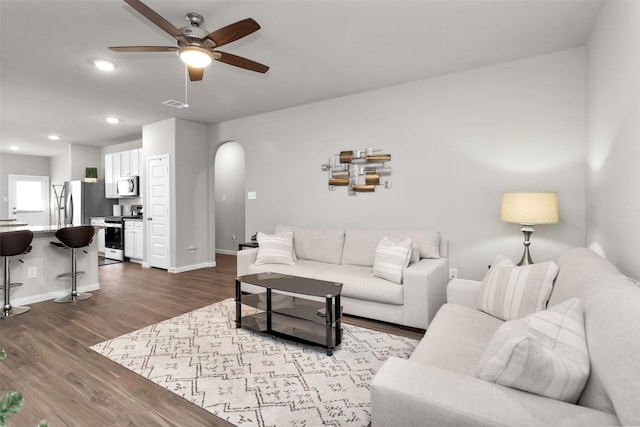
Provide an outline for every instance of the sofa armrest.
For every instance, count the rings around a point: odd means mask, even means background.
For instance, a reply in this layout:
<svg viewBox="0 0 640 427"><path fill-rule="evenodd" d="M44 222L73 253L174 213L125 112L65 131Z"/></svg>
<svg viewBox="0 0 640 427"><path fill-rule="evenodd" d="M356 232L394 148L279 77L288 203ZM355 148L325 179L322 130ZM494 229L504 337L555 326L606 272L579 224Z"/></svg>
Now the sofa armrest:
<svg viewBox="0 0 640 427"><path fill-rule="evenodd" d="M249 266L254 263L257 257L258 252L259 248L252 248L248 249L241 250L237 252L237 270L236 275L239 276L249 274Z"/></svg>
<svg viewBox="0 0 640 427"><path fill-rule="evenodd" d="M619 421L615 415L501 386L472 377L440 369L409 360L392 357L386 361L373 379L371 393L371 427L400 426L446 426L450 427L465 426L574 426L619 425Z"/></svg>
<svg viewBox="0 0 640 427"><path fill-rule="evenodd" d="M447 286L447 303L454 303L467 306L474 309L478 309L476 299L482 282L473 280L461 279L452 279Z"/></svg>
<svg viewBox="0 0 640 427"><path fill-rule="evenodd" d="M403 286L404 300L404 325L412 326L418 328L426 329L438 310L446 301L446 286L448 278L448 258L441 258L439 259L422 259L418 262L410 265L404 272Z"/></svg>

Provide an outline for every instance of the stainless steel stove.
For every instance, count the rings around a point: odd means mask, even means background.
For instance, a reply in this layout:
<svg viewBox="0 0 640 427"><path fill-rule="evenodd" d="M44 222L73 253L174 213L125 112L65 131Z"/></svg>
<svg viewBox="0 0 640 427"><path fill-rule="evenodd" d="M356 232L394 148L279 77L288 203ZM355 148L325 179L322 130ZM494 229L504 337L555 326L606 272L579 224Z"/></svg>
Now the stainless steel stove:
<svg viewBox="0 0 640 427"><path fill-rule="evenodd" d="M109 216L105 218L105 258L107 258L122 261L124 260L124 232L123 225L124 221L122 216Z"/></svg>

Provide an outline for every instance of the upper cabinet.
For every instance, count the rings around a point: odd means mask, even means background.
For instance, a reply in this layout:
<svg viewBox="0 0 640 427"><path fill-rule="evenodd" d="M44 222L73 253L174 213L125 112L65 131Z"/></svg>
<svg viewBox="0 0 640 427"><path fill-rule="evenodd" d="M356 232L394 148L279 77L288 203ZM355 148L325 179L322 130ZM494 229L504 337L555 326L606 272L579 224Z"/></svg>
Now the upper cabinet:
<svg viewBox="0 0 640 427"><path fill-rule="evenodd" d="M117 189L117 181L122 178L133 176L140 175L142 170L141 163L142 160L141 149L136 149L127 151L105 154L105 198L118 198Z"/></svg>

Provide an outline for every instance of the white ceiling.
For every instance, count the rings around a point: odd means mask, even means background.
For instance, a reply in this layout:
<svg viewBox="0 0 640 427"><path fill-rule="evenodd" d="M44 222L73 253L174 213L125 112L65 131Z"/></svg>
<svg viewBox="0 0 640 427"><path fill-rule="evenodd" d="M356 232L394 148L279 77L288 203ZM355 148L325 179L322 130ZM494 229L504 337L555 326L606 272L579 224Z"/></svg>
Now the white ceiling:
<svg viewBox="0 0 640 427"><path fill-rule="evenodd" d="M178 27L186 25L185 13L194 11L205 16L204 28L211 31L250 16L262 26L262 30L220 49L269 65L271 69L264 75L215 62L206 69L203 82L188 83L188 108L179 110L160 104L169 99L185 101L185 70L175 53L114 53L107 46L138 45L176 45L173 38L148 22L121 0L88 0L64 1L0 0L1 84L0 88L1 140L0 151L7 152L10 145L21 147L14 153L47 156L59 154L67 143L108 145L140 138L142 125L174 116L203 123L214 123L510 60L584 45L602 2L586 0L402 1L390 0L188 1L142 0L150 7ZM117 63L117 69L109 74L98 70L91 65L93 59L107 59ZM113 114L124 121L112 126L104 119ZM53 133L63 136L60 142L48 141L47 135Z"/></svg>

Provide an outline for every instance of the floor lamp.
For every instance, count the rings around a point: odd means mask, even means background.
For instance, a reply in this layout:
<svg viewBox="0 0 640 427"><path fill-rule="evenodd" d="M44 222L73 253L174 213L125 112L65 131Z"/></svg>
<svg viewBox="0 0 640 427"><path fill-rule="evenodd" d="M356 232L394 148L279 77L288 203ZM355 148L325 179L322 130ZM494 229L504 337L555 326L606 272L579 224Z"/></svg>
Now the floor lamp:
<svg viewBox="0 0 640 427"><path fill-rule="evenodd" d="M500 219L506 222L522 224L521 230L524 235L524 252L521 260L518 264L519 266L533 264L529 251L531 234L534 232L533 226L539 224L545 224L558 223L559 219L556 192L537 193L529 192L521 193L503 193L501 207Z"/></svg>

